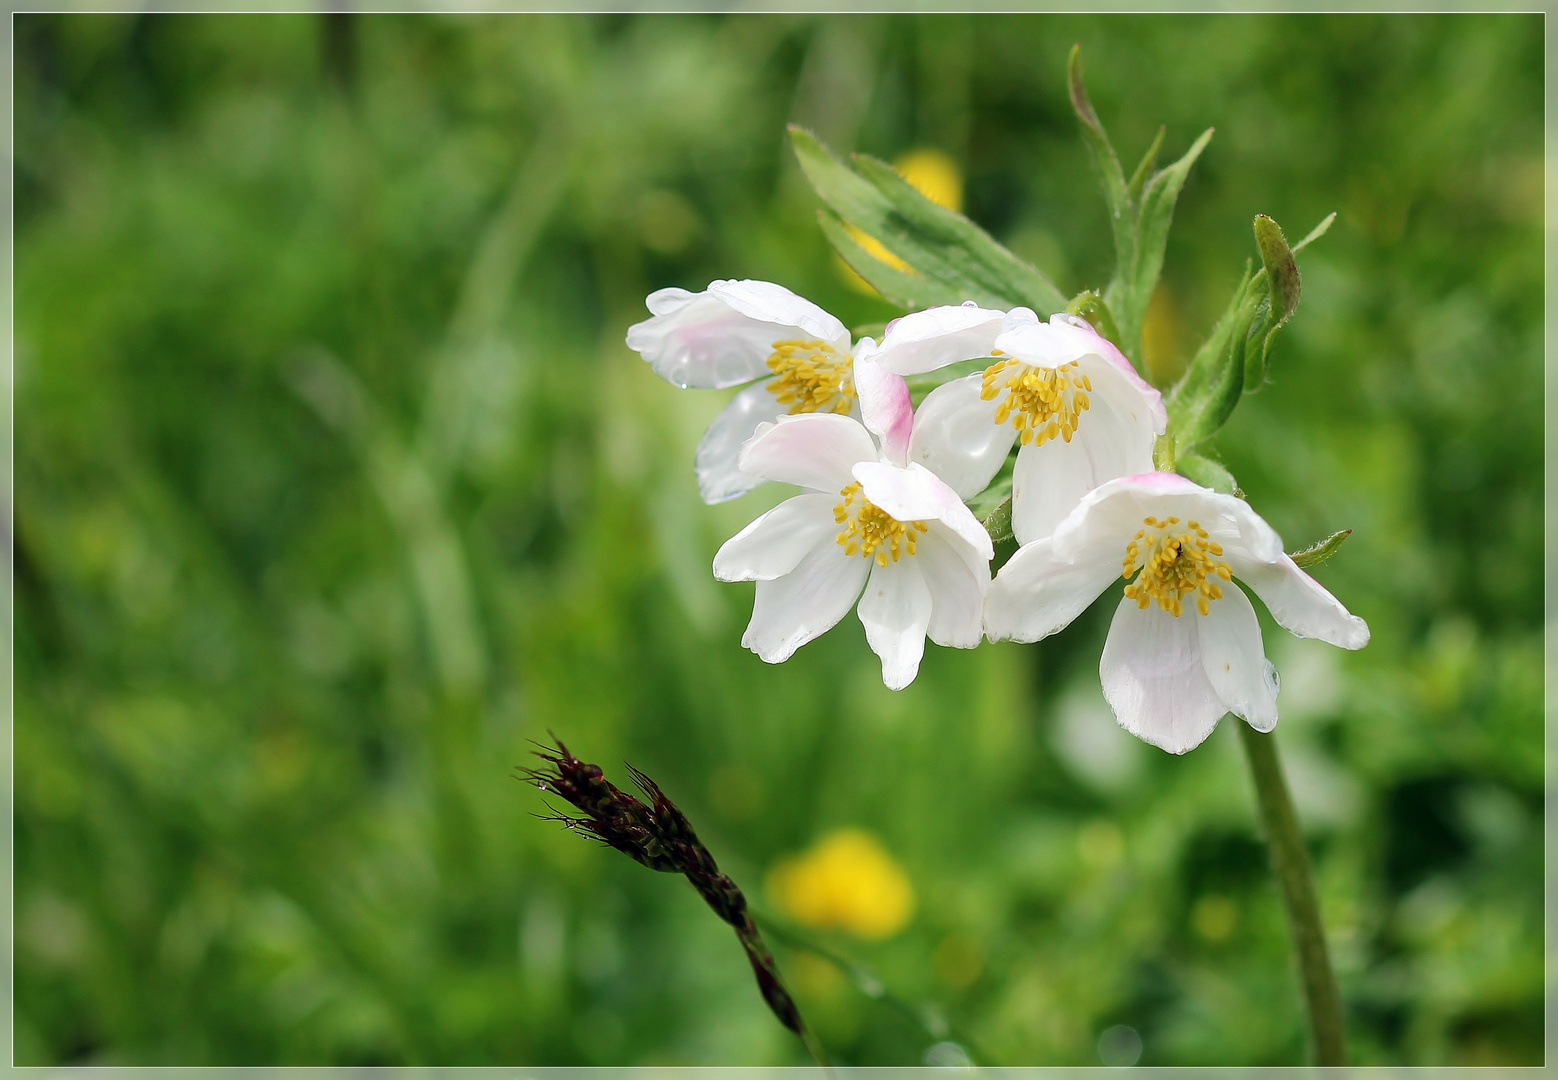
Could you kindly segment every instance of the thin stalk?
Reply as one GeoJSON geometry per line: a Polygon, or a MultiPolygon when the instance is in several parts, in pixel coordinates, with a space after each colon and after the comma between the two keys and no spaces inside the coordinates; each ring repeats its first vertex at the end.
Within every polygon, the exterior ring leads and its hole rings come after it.
{"type": "Polygon", "coordinates": [[[1279,759],[1274,735],[1257,732],[1245,723],[1237,724],[1251,769],[1274,873],[1281,888],[1298,958],[1316,1064],[1323,1066],[1347,1065],[1344,1026],[1340,998],[1326,945],[1310,860],[1279,759]]]}

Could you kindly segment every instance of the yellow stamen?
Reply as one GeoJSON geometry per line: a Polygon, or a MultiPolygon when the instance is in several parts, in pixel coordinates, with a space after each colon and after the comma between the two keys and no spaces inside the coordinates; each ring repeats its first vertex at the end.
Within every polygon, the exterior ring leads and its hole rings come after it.
{"type": "Polygon", "coordinates": [[[1078,427],[1080,414],[1090,407],[1091,382],[1085,374],[1071,374],[1078,364],[1074,361],[1055,368],[1037,367],[1015,359],[1004,359],[984,370],[981,398],[988,401],[996,399],[1004,391],[1006,395],[997,408],[994,421],[999,426],[1011,421],[1022,443],[1038,446],[1058,436],[1068,443],[1078,427]]]}
{"type": "Polygon", "coordinates": [[[1146,528],[1138,531],[1126,547],[1122,575],[1128,579],[1140,569],[1137,579],[1123,589],[1125,596],[1134,600],[1140,609],[1147,609],[1155,600],[1161,609],[1177,617],[1182,614],[1184,600],[1193,596],[1196,610],[1203,616],[1209,614],[1210,602],[1222,598],[1222,590],[1216,579],[1231,581],[1232,574],[1228,564],[1219,560],[1223,553],[1221,545],[1210,540],[1208,531],[1194,520],[1185,522],[1186,531],[1173,530],[1181,520],[1174,516],[1163,520],[1150,516],[1144,519],[1146,528]]]}
{"type": "Polygon", "coordinates": [[[833,346],[819,340],[784,340],[772,343],[774,351],[766,363],[778,377],[769,383],[768,389],[776,395],[779,404],[789,406],[788,413],[792,415],[814,412],[848,413],[857,395],[852,379],[850,357],[840,357],[833,346]]]}
{"type": "Polygon", "coordinates": [[[914,556],[919,535],[928,531],[928,523],[919,520],[904,522],[892,517],[863,496],[861,483],[855,481],[840,491],[844,500],[833,508],[835,520],[846,527],[836,535],[837,543],[845,549],[846,555],[861,555],[875,560],[878,565],[885,568],[890,560],[896,562],[904,555],[914,556]]]}

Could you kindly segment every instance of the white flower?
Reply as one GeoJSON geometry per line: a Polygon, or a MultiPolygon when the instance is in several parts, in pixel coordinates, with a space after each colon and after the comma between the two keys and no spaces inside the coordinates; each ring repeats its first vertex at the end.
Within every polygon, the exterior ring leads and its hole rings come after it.
{"type": "Polygon", "coordinates": [[[916,677],[926,637],[943,646],[972,649],[982,640],[982,612],[992,550],[989,535],[952,489],[922,465],[907,462],[908,448],[916,433],[906,384],[869,361],[875,343],[865,339],[855,370],[864,421],[831,413],[787,416],[761,426],[740,452],[739,467],[749,475],[809,489],[764,514],[723,545],[714,559],[714,575],[722,581],[756,580],[754,613],[741,642],[768,663],[778,663],[836,624],[859,599],[858,614],[871,647],[881,659],[884,684],[897,691],[916,677]]]}
{"type": "MultiPolygon", "coordinates": [[[[666,380],[682,388],[718,389],[746,384],[707,429],[697,449],[695,465],[701,497],[713,504],[737,497],[763,482],[738,468],[739,449],[760,424],[782,416],[819,412],[858,415],[858,394],[853,375],[854,353],[847,328],[835,316],[777,284],[752,280],[713,281],[702,294],[672,287],[650,294],[645,301],[653,317],[629,328],[625,340],[666,380]]],[[[919,314],[961,310],[943,307],[919,314]]]]}
{"type": "Polygon", "coordinates": [[[696,470],[701,497],[712,504],[741,495],[762,481],[739,470],[737,459],[741,447],[760,424],[786,413],[850,413],[857,398],[852,376],[850,333],[842,321],[778,284],[752,280],[713,281],[702,294],[676,288],[659,289],[645,299],[652,318],[628,328],[626,344],[644,357],[661,377],[682,388],[724,388],[762,380],[739,391],[706,431],[696,453],[696,470]]]}
{"type": "Polygon", "coordinates": [[[1013,478],[1012,528],[1019,543],[1028,544],[1049,534],[1086,493],[1106,481],[1152,470],[1152,442],[1166,427],[1166,413],[1159,393],[1144,381],[1118,349],[1082,319],[1060,312],[1044,324],[1026,307],[1006,313],[967,306],[909,315],[889,326],[876,359],[886,370],[905,375],[927,372],[964,359],[983,356],[1001,357],[982,372],[947,383],[928,394],[917,415],[917,427],[945,429],[936,443],[914,448],[911,459],[925,464],[967,498],[983,489],[1000,469],[1015,439],[1021,441],[1013,478]]]}
{"type": "Polygon", "coordinates": [[[1277,724],[1277,675],[1264,656],[1259,624],[1250,601],[1230,579],[1236,577],[1262,599],[1278,624],[1300,637],[1313,637],[1350,650],[1366,645],[1369,628],[1285,555],[1278,535],[1243,500],[1203,488],[1175,474],[1155,472],[1113,480],[1088,493],[1049,537],[1022,547],[1002,569],[986,596],[986,632],[992,640],[1038,641],[1066,626],[1119,577],[1132,578],[1116,611],[1099,665],[1103,691],[1122,728],[1172,753],[1185,753],[1206,738],[1226,711],[1264,732],[1277,724]]]}

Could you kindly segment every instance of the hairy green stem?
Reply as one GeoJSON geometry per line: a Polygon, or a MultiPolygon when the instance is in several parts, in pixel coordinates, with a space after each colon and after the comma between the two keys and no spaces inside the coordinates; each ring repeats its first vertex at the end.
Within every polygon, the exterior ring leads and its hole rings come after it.
{"type": "Polygon", "coordinates": [[[1274,871],[1283,894],[1300,968],[1316,1064],[1323,1066],[1347,1065],[1344,1026],[1340,998],[1326,945],[1310,860],[1277,752],[1275,736],[1258,732],[1242,722],[1238,726],[1254,780],[1262,821],[1274,871]]]}

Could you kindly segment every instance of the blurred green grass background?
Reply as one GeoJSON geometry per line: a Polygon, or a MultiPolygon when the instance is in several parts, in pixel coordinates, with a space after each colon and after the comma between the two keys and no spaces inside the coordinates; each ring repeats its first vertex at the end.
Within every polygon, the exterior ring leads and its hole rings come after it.
{"type": "MultiPolygon", "coordinates": [[[[1123,736],[1103,706],[1095,674],[1109,603],[1042,645],[930,651],[912,688],[887,692],[854,617],[775,669],[739,648],[752,587],[716,585],[708,569],[716,545],[783,493],[703,508],[691,478],[691,450],[722,395],[675,392],[621,344],[652,288],[750,276],[782,282],[856,325],[894,315],[839,274],[783,135],[795,119],[843,151],[943,150],[964,170],[967,213],[1074,292],[1108,276],[1109,232],[1064,93],[1065,53],[1080,40],[1095,105],[1129,161],[1164,122],[1171,159],[1207,124],[1218,130],[1182,197],[1153,324],[1155,362],[1170,368],[1195,348],[1251,255],[1250,218],[1269,212],[1296,238],[1332,209],[1339,224],[1303,256],[1304,303],[1273,352],[1273,383],[1237,413],[1217,449],[1291,549],[1348,526],[1353,538],[1316,576],[1374,628],[1369,648],[1351,655],[1264,628],[1283,681],[1280,739],[1312,848],[1358,1062],[1541,1063],[1542,16],[17,16],[15,23],[15,1043],[17,1064],[781,1064],[805,1058],[763,1008],[737,945],[689,889],[535,818],[542,801],[509,774],[549,729],[612,773],[624,757],[658,779],[760,905],[770,869],[840,827],[873,836],[911,883],[913,919],[884,941],[815,930],[903,998],[932,1006],[1004,1064],[1098,1064],[1101,1032],[1122,1024],[1140,1033],[1142,1064],[1291,1064],[1305,1053],[1297,980],[1231,722],[1182,760],[1123,736]]],[[[840,1061],[918,1064],[935,1038],[810,954],[778,948],[804,1011],[840,1061]]]]}

